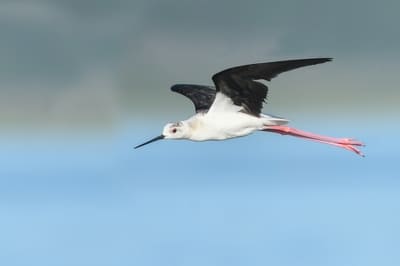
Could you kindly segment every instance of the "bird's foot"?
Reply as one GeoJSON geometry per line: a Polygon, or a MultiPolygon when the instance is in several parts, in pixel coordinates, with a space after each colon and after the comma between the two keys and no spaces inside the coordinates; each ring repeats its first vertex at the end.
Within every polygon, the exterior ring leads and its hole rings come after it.
{"type": "Polygon", "coordinates": [[[365,146],[364,144],[358,141],[353,140],[351,141],[343,141],[346,140],[350,140],[348,139],[339,139],[339,142],[330,142],[313,139],[311,140],[331,145],[343,148],[353,152],[363,157],[365,157],[365,155],[357,148],[354,146],[365,146]]]}

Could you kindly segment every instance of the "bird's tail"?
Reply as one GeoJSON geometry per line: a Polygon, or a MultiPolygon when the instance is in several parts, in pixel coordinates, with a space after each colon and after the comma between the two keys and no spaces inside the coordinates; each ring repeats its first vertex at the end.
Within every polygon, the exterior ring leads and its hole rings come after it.
{"type": "Polygon", "coordinates": [[[289,120],[286,119],[281,117],[271,115],[267,115],[263,114],[261,115],[263,119],[264,126],[275,126],[284,125],[289,123],[289,120]]]}

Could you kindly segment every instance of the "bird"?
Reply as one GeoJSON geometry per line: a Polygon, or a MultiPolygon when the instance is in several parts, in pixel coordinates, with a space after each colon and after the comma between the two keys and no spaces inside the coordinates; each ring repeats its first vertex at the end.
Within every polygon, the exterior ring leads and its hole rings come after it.
{"type": "Polygon", "coordinates": [[[176,84],[171,87],[172,91],[183,95],[191,100],[195,109],[195,114],[186,120],[166,124],[163,129],[162,134],[134,147],[136,149],[153,142],[164,139],[186,139],[194,141],[221,140],[245,136],[257,131],[276,133],[283,135],[288,135],[335,146],[351,151],[361,156],[365,155],[356,147],[365,146],[362,142],[352,138],[335,138],[312,133],[288,126],[289,120],[278,116],[262,113],[263,104],[267,101],[268,88],[265,83],[270,81],[281,73],[303,67],[329,62],[333,58],[308,58],[302,59],[289,60],[243,65],[234,67],[223,70],[213,75],[212,80],[216,88],[210,86],[190,84],[176,84]]]}

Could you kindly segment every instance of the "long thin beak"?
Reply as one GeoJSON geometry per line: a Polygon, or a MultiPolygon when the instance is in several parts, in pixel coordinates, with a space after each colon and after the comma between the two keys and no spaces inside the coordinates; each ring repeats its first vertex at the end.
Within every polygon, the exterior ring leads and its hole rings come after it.
{"type": "Polygon", "coordinates": [[[159,140],[163,139],[166,137],[163,135],[159,135],[161,136],[158,136],[146,142],[135,147],[134,148],[136,149],[143,146],[156,141],[159,140]]]}

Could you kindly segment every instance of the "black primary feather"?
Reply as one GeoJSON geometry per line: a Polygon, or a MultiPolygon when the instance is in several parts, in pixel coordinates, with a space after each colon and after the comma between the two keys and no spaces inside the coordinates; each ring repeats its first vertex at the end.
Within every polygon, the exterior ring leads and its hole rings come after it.
{"type": "Polygon", "coordinates": [[[245,112],[256,116],[260,115],[263,103],[268,94],[268,86],[256,81],[257,80],[264,80],[269,81],[280,73],[306,66],[324,63],[333,60],[330,58],[314,58],[310,59],[304,59],[280,61],[274,62],[253,64],[240,66],[227,69],[213,75],[212,79],[216,87],[216,91],[222,93],[231,98],[234,104],[243,107],[245,112]]]}
{"type": "Polygon", "coordinates": [[[176,84],[171,87],[172,91],[179,93],[185,96],[191,100],[194,104],[196,113],[201,112],[207,112],[211,106],[215,98],[216,91],[213,87],[207,86],[198,85],[190,84],[176,84]]]}

